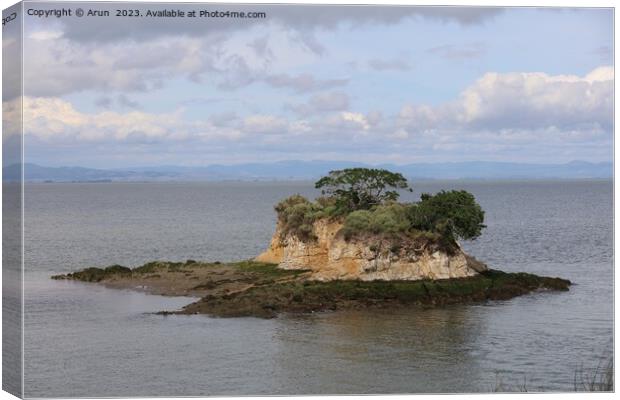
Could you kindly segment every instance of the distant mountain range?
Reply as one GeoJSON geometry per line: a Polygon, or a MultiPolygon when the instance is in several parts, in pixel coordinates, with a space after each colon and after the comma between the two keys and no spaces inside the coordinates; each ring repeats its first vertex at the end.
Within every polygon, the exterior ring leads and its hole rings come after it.
{"type": "MultiPolygon", "coordinates": [[[[202,167],[167,166],[113,169],[98,169],[79,167],[46,167],[29,163],[24,165],[24,180],[34,182],[94,182],[117,181],[211,181],[234,180],[250,181],[261,180],[303,180],[316,179],[332,170],[350,167],[366,167],[383,168],[399,172],[411,179],[569,179],[592,178],[611,178],[613,174],[613,164],[608,162],[598,163],[575,161],[563,164],[535,164],[479,161],[471,162],[436,163],[420,163],[401,165],[388,164],[374,165],[353,162],[331,161],[280,161],[268,163],[249,163],[233,165],[210,165],[202,167]]],[[[5,182],[19,180],[21,174],[19,164],[3,167],[3,178],[5,182]]]]}

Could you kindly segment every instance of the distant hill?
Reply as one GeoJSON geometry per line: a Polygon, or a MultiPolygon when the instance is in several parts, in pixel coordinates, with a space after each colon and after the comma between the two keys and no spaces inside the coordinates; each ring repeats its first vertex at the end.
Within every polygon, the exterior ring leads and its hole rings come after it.
{"type": "MultiPolygon", "coordinates": [[[[45,167],[29,163],[24,164],[24,179],[27,181],[50,181],[61,182],[84,181],[122,181],[141,180],[160,179],[165,177],[173,180],[176,175],[172,174],[155,172],[137,172],[129,170],[112,170],[96,169],[80,167],[45,167]]],[[[3,181],[16,181],[20,179],[21,170],[19,164],[14,164],[3,168],[3,181]]]]}
{"type": "MultiPolygon", "coordinates": [[[[535,164],[479,161],[471,162],[437,163],[421,163],[401,165],[386,164],[374,165],[353,162],[331,161],[280,161],[268,163],[250,163],[231,165],[221,165],[215,164],[202,167],[168,166],[113,169],[98,169],[79,167],[46,167],[29,163],[24,165],[25,181],[40,182],[48,181],[59,182],[136,181],[182,181],[263,180],[298,180],[315,179],[332,170],[350,167],[377,167],[399,172],[412,179],[569,179],[592,178],[613,178],[613,163],[593,163],[581,161],[575,161],[563,164],[535,164]]],[[[20,179],[20,168],[17,164],[3,167],[3,181],[16,181],[20,179]]]]}

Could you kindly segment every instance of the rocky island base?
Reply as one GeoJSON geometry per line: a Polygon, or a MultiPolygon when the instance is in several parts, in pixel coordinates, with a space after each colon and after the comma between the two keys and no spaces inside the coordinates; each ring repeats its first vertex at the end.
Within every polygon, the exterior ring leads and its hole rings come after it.
{"type": "Polygon", "coordinates": [[[161,311],[160,314],[205,314],[221,317],[251,317],[272,318],[282,313],[306,313],[323,311],[368,308],[390,308],[413,305],[436,306],[502,300],[542,290],[567,291],[571,282],[560,278],[542,277],[526,273],[510,273],[489,269],[471,277],[431,280],[338,280],[320,281],[311,279],[312,271],[299,269],[289,270],[278,268],[277,264],[248,261],[229,263],[212,263],[189,260],[185,262],[152,262],[133,269],[117,265],[104,268],[88,268],[74,273],[52,276],[57,279],[99,283],[111,288],[136,290],[158,295],[199,297],[200,299],[177,311],[161,311]]]}

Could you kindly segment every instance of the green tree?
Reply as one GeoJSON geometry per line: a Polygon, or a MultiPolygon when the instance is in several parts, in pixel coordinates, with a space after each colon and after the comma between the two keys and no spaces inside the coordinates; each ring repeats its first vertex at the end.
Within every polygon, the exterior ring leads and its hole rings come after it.
{"type": "Polygon", "coordinates": [[[330,171],[329,175],[322,178],[315,183],[315,188],[321,189],[321,194],[335,197],[336,209],[341,215],[358,210],[367,210],[374,206],[382,204],[387,201],[396,201],[399,196],[398,190],[412,190],[403,174],[391,172],[383,169],[351,168],[340,170],[330,171]]]}
{"type": "Polygon", "coordinates": [[[486,227],[484,223],[484,212],[471,193],[463,190],[457,191],[448,191],[444,190],[434,195],[426,194],[421,194],[421,201],[411,206],[409,212],[409,217],[412,227],[419,230],[437,232],[447,239],[454,240],[458,238],[466,240],[472,240],[480,236],[482,229],[486,227]]]}

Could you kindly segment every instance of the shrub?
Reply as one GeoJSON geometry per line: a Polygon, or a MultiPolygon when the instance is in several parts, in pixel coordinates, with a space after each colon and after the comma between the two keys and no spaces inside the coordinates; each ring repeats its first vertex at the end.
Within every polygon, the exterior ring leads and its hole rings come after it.
{"type": "Polygon", "coordinates": [[[373,210],[370,223],[370,232],[377,234],[394,234],[407,231],[409,228],[409,222],[407,218],[405,205],[393,203],[377,207],[373,210]]]}
{"type": "Polygon", "coordinates": [[[370,231],[371,222],[372,216],[372,212],[365,210],[359,210],[351,213],[346,217],[343,228],[343,233],[347,241],[354,236],[361,233],[370,231]]]}
{"type": "Polygon", "coordinates": [[[346,217],[343,228],[343,232],[347,240],[357,235],[364,234],[371,234],[394,235],[399,233],[406,232],[409,228],[409,221],[407,218],[407,209],[405,205],[397,203],[391,203],[386,205],[378,206],[371,210],[360,210],[352,212],[346,217]]]}
{"type": "Polygon", "coordinates": [[[282,226],[281,236],[282,240],[288,235],[293,235],[303,241],[312,241],[316,239],[313,229],[313,223],[324,215],[322,207],[316,203],[312,203],[298,193],[282,201],[276,205],[275,209],[278,215],[278,219],[282,226]]]}

